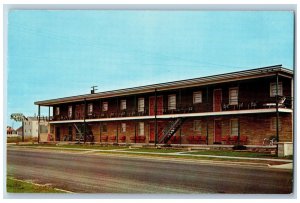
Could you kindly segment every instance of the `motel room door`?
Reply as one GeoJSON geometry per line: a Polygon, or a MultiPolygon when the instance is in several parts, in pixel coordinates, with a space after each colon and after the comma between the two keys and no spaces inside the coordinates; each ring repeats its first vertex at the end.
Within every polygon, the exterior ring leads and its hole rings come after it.
{"type": "MultiPolygon", "coordinates": [[[[155,122],[150,122],[149,125],[150,125],[149,128],[149,142],[154,143],[155,141],[155,122]]],[[[158,135],[159,135],[161,131],[162,131],[164,127],[164,123],[160,121],[158,121],[157,124],[158,131],[158,135]]]]}
{"type": "Polygon", "coordinates": [[[60,141],[60,127],[56,127],[55,130],[55,141],[60,141]]]}
{"type": "Polygon", "coordinates": [[[214,123],[214,142],[219,143],[221,143],[222,139],[222,120],[215,120],[214,123]]]}
{"type": "Polygon", "coordinates": [[[221,109],[222,99],[222,90],[220,89],[215,89],[213,95],[213,111],[216,112],[223,110],[221,109]]]}
{"type": "MultiPolygon", "coordinates": [[[[150,98],[149,96],[149,114],[150,116],[153,115],[151,116],[155,115],[155,96],[151,96],[150,98]]],[[[162,115],[163,113],[163,96],[157,96],[157,115],[162,115]]]]}

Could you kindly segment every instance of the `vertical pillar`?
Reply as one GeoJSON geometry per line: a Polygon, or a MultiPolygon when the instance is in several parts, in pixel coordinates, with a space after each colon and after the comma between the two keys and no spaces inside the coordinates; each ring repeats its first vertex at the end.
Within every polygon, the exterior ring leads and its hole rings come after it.
{"type": "Polygon", "coordinates": [[[100,143],[102,143],[101,136],[102,138],[102,122],[100,122],[100,143]]]}
{"type": "Polygon", "coordinates": [[[182,143],[182,130],[181,125],[179,130],[180,142],[180,146],[182,143]]]}
{"type": "Polygon", "coordinates": [[[157,89],[155,89],[155,103],[154,107],[155,115],[155,147],[158,141],[158,136],[157,121],[157,89]]]}
{"type": "MultiPolygon", "coordinates": [[[[238,116],[238,145],[240,145],[240,119],[238,116]]],[[[237,103],[237,109],[239,110],[240,109],[239,106],[239,94],[240,90],[239,92],[240,87],[240,83],[238,81],[238,91],[237,96],[238,94],[237,103]]]]}
{"type": "Polygon", "coordinates": [[[278,92],[279,94],[278,90],[278,86],[279,82],[278,71],[276,74],[276,142],[277,140],[276,149],[276,153],[278,157],[278,150],[279,134],[279,118],[278,103],[278,95],[279,97],[278,92]]]}
{"type": "Polygon", "coordinates": [[[24,126],[25,128],[24,123],[24,119],[23,117],[22,124],[22,142],[24,142],[24,131],[25,133],[24,126]]]}
{"type": "Polygon", "coordinates": [[[50,107],[49,105],[48,114],[48,121],[50,121],[50,107]]]}
{"type": "Polygon", "coordinates": [[[38,105],[38,144],[40,141],[40,105],[38,105]]]}
{"type": "MultiPolygon", "coordinates": [[[[206,88],[206,110],[209,111],[208,108],[209,108],[209,104],[208,95],[209,94],[208,85],[206,88]]],[[[209,137],[208,126],[209,119],[207,116],[206,119],[206,142],[208,146],[208,135],[209,137]]]]}
{"type": "Polygon", "coordinates": [[[135,140],[134,140],[136,144],[137,131],[137,123],[136,125],[137,121],[134,121],[135,125],[135,140]]]}
{"type": "Polygon", "coordinates": [[[86,141],[86,107],[87,109],[86,102],[86,98],[84,98],[84,144],[86,141]]]}
{"type": "Polygon", "coordinates": [[[117,128],[116,131],[116,141],[118,144],[118,137],[119,125],[119,121],[116,121],[117,128]]]}

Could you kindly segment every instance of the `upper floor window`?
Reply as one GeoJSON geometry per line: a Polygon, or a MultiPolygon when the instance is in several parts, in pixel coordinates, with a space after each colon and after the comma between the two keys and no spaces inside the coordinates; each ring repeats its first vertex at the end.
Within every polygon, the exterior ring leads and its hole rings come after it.
{"type": "Polygon", "coordinates": [[[193,95],[193,102],[194,104],[198,103],[202,103],[202,92],[200,91],[196,92],[194,92],[193,95]]]}
{"type": "Polygon", "coordinates": [[[68,106],[68,117],[72,117],[72,106],[68,106]]]}
{"type": "MultiPolygon", "coordinates": [[[[277,93],[276,85],[275,81],[274,83],[270,83],[270,97],[275,97],[277,93]]],[[[283,95],[282,82],[279,82],[278,85],[278,96],[282,96],[283,95]]]]}
{"type": "Polygon", "coordinates": [[[238,105],[238,88],[230,88],[229,91],[229,105],[238,105]]]}
{"type": "Polygon", "coordinates": [[[102,105],[102,111],[108,111],[108,102],[103,102],[102,105]]]}
{"type": "Polygon", "coordinates": [[[88,105],[88,115],[91,115],[93,112],[93,104],[91,103],[89,104],[88,105]]]}
{"type": "Polygon", "coordinates": [[[175,94],[173,95],[169,95],[168,98],[168,110],[172,110],[176,109],[176,95],[175,94]]]}
{"type": "Polygon", "coordinates": [[[55,109],[55,115],[60,115],[60,109],[61,108],[57,107],[55,109]]]}
{"type": "Polygon", "coordinates": [[[144,109],[145,105],[144,98],[139,98],[138,101],[138,112],[144,112],[144,109]]]}
{"type": "Polygon", "coordinates": [[[120,110],[126,110],[126,100],[121,100],[120,106],[120,110]]]}
{"type": "Polygon", "coordinates": [[[231,119],[230,122],[230,135],[233,136],[238,136],[238,119],[231,119]]]}

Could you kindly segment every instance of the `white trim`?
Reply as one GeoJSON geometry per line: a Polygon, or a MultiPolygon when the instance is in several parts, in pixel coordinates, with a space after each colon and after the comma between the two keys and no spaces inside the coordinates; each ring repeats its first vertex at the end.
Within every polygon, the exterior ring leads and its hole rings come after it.
{"type": "Polygon", "coordinates": [[[52,121],[48,122],[51,124],[62,123],[73,123],[80,122],[84,122],[84,120],[64,120],[62,121],[52,121]]]}
{"type": "MultiPolygon", "coordinates": [[[[240,110],[227,111],[215,112],[193,113],[183,114],[177,114],[157,115],[158,120],[159,119],[173,118],[184,117],[193,117],[212,116],[233,115],[247,114],[268,113],[274,113],[276,112],[276,108],[269,108],[265,109],[260,109],[240,110]]],[[[133,117],[118,117],[110,118],[90,119],[86,119],[86,122],[108,121],[132,120],[142,120],[153,119],[156,117],[154,116],[137,116],[133,117]]],[[[61,121],[52,121],[48,123],[68,123],[81,122],[85,122],[82,120],[65,120],[61,121]]],[[[279,107],[278,111],[284,113],[292,113],[293,111],[292,109],[280,108],[279,107]]]]}

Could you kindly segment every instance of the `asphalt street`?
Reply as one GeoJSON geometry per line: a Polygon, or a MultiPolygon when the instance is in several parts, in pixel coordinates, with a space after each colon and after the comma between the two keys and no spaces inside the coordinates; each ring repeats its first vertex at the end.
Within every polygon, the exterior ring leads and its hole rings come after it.
{"type": "Polygon", "coordinates": [[[192,193],[196,194],[219,193],[242,194],[286,194],[292,192],[292,179],[293,175],[291,170],[283,170],[265,167],[261,167],[240,165],[220,164],[195,162],[173,161],[141,158],[95,153],[72,153],[63,151],[8,148],[7,153],[7,174],[19,179],[28,180],[43,184],[51,184],[56,187],[77,193],[127,193],[136,194],[145,193],[168,194],[188,194],[192,193]]]}

